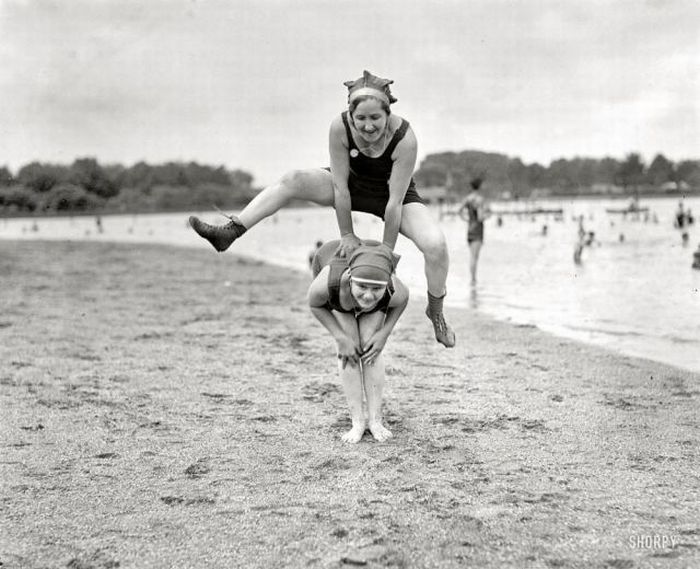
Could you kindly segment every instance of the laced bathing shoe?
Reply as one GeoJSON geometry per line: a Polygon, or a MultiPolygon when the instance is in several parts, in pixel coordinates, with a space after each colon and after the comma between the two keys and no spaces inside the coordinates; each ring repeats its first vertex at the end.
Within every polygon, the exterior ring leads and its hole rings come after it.
{"type": "Polygon", "coordinates": [[[202,237],[208,240],[218,252],[222,252],[229,248],[233,242],[247,231],[246,227],[236,217],[223,214],[231,221],[221,226],[212,225],[202,221],[198,218],[190,215],[189,222],[193,229],[202,237]]]}
{"type": "Polygon", "coordinates": [[[456,343],[456,338],[454,332],[445,321],[442,309],[443,301],[444,297],[436,297],[428,292],[428,305],[426,309],[426,315],[431,321],[433,325],[436,340],[448,348],[454,347],[456,343]]]}

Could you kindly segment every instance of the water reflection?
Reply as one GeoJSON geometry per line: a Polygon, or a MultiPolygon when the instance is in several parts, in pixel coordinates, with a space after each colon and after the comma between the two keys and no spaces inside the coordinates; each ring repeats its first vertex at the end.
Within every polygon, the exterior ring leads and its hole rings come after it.
{"type": "Polygon", "coordinates": [[[479,307],[479,302],[477,288],[476,286],[472,286],[470,291],[469,304],[472,309],[478,309],[479,307]]]}

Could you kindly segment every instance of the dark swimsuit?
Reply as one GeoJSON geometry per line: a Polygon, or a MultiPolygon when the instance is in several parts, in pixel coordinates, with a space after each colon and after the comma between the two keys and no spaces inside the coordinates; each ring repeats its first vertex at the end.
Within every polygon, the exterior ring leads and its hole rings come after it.
{"type": "MultiPolygon", "coordinates": [[[[334,240],[325,243],[316,253],[312,262],[312,270],[315,278],[325,266],[329,265],[328,287],[329,295],[329,299],[324,308],[343,313],[357,313],[354,308],[346,309],[341,306],[340,299],[340,284],[342,275],[348,267],[347,258],[335,256],[335,252],[340,244],[340,240],[334,240]]],[[[377,311],[387,312],[391,298],[394,292],[393,282],[390,281],[385,294],[373,310],[366,312],[361,313],[366,314],[377,311]]],[[[366,240],[362,243],[369,244],[373,244],[378,242],[366,240]]]]}
{"type": "Polygon", "coordinates": [[[475,241],[483,241],[484,237],[484,226],[483,221],[480,221],[478,215],[478,208],[472,201],[468,201],[466,206],[468,214],[468,220],[467,239],[468,243],[471,243],[475,241]]]}
{"type": "MultiPolygon", "coordinates": [[[[383,219],[385,211],[389,198],[389,180],[392,172],[393,162],[391,156],[397,145],[404,137],[410,125],[404,119],[381,156],[375,158],[367,156],[360,151],[353,138],[348,120],[348,112],[344,111],[341,116],[346,130],[349,146],[349,160],[350,170],[348,180],[348,186],[351,199],[351,209],[372,214],[383,219]]],[[[416,190],[415,181],[411,179],[402,204],[417,203],[426,204],[416,190]]]]}

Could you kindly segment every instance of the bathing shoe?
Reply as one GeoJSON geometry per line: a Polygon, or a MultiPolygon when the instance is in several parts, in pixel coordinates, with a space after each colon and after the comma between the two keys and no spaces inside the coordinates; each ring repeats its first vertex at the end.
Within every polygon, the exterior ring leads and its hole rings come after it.
{"type": "Polygon", "coordinates": [[[436,341],[444,345],[445,347],[450,348],[454,347],[456,343],[456,339],[455,334],[446,322],[442,313],[433,314],[426,308],[426,315],[431,321],[433,325],[436,341]]]}
{"type": "Polygon", "coordinates": [[[443,304],[445,296],[437,297],[432,294],[428,290],[428,305],[426,309],[426,315],[432,322],[434,329],[436,340],[448,348],[454,347],[456,342],[455,334],[445,321],[443,313],[443,304]]]}
{"type": "Polygon", "coordinates": [[[223,225],[219,226],[209,224],[194,216],[190,216],[189,222],[193,229],[202,237],[208,240],[218,252],[223,252],[239,237],[245,233],[247,229],[243,225],[238,218],[224,214],[230,221],[223,225]]]}

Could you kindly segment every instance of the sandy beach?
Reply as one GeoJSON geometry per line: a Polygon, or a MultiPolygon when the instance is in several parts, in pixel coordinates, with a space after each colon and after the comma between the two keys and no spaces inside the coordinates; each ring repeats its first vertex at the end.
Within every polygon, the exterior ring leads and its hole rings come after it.
{"type": "Polygon", "coordinates": [[[388,373],[385,413],[395,438],[378,444],[368,435],[356,446],[339,441],[350,422],[336,372],[333,343],[304,305],[309,276],[230,254],[158,245],[58,242],[0,241],[0,429],[2,433],[0,568],[106,568],[439,567],[579,567],[584,568],[695,567],[700,565],[699,375],[647,360],[630,358],[544,333],[534,327],[501,323],[468,309],[447,314],[458,335],[458,347],[450,351],[435,343],[421,300],[412,301],[385,348],[388,373]]]}

